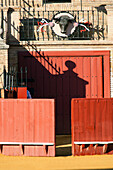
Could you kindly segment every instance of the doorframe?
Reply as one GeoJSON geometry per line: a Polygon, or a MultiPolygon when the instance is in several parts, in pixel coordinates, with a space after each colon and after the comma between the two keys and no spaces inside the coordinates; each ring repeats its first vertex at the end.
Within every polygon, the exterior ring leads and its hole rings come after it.
{"type": "Polygon", "coordinates": [[[103,82],[104,90],[103,89],[104,93],[104,98],[110,98],[110,50],[99,50],[101,51],[92,50],[88,51],[84,50],[85,51],[24,51],[18,52],[18,57],[24,56],[28,55],[26,56],[31,56],[31,55],[35,57],[40,57],[38,56],[42,57],[40,56],[44,57],[45,56],[51,57],[49,56],[56,57],[71,57],[71,56],[75,57],[79,56],[79,57],[83,56],[81,57],[94,56],[102,56],[103,58],[103,69],[104,75],[103,80],[104,78],[103,82]]]}

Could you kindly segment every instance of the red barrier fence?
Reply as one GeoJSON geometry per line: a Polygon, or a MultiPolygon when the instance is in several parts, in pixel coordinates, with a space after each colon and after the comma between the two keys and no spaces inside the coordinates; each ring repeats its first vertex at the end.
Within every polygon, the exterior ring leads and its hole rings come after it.
{"type": "Polygon", "coordinates": [[[0,99],[0,151],[2,154],[9,155],[14,155],[35,156],[55,156],[55,110],[54,105],[55,107],[55,103],[54,99],[0,99]]]}
{"type": "Polygon", "coordinates": [[[102,154],[108,153],[113,154],[113,99],[111,98],[107,99],[103,98],[101,99],[72,99],[71,107],[71,111],[72,135],[72,154],[75,155],[102,154]]]}

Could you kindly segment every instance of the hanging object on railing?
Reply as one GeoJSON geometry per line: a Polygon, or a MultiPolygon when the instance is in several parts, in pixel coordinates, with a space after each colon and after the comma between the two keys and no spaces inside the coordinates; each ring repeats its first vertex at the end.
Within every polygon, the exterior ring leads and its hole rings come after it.
{"type": "Polygon", "coordinates": [[[87,21],[83,19],[81,19],[78,23],[76,20],[76,16],[75,18],[72,14],[65,12],[59,12],[61,13],[57,13],[56,16],[55,14],[51,21],[48,21],[44,18],[41,19],[40,22],[37,22],[38,26],[37,32],[42,31],[40,32],[44,32],[44,26],[48,26],[46,25],[50,26],[55,34],[61,37],[67,37],[75,32],[73,31],[76,31],[76,28],[79,26],[81,26],[83,29],[80,30],[81,33],[86,31],[90,31],[90,29],[88,27],[92,24],[87,21]]]}

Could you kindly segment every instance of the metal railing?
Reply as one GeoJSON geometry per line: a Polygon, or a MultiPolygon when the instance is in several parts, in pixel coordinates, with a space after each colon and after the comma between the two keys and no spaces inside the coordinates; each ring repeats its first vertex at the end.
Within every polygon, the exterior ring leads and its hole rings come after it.
{"type": "MultiPolygon", "coordinates": [[[[79,23],[84,19],[87,23],[87,27],[89,30],[89,31],[84,28],[83,26],[79,25],[76,28],[74,32],[67,37],[62,37],[54,33],[54,32],[51,27],[47,26],[44,26],[44,24],[51,22],[51,21],[55,14],[56,14],[60,11],[49,11],[45,12],[45,11],[40,12],[38,11],[36,16],[34,16],[34,12],[33,11],[33,15],[28,14],[28,16],[25,15],[25,11],[23,11],[22,13],[21,11],[20,28],[20,40],[34,40],[38,41],[51,40],[79,40],[83,39],[87,40],[100,39],[105,39],[105,18],[105,14],[104,13],[100,13],[97,11],[68,11],[72,16],[76,17],[76,22],[79,23]]],[[[84,25],[84,20],[83,23],[84,25]]]]}
{"type": "Polygon", "coordinates": [[[102,39],[104,40],[107,36],[107,18],[105,13],[104,12],[100,12],[96,10],[80,11],[65,11],[72,15],[76,19],[76,23],[78,23],[78,25],[73,33],[66,37],[63,37],[56,34],[51,27],[46,23],[51,23],[51,22],[54,17],[59,11],[37,11],[33,10],[31,11],[25,8],[23,8],[16,12],[12,9],[10,9],[6,14],[6,12],[2,10],[1,13],[3,34],[2,36],[4,40],[5,38],[8,44],[15,42],[18,43],[21,41],[51,41],[72,40],[98,40],[102,39]],[[81,21],[82,20],[84,25],[84,20],[87,24],[86,25],[87,29],[80,25],[81,21]]]}
{"type": "Polygon", "coordinates": [[[7,73],[6,69],[4,65],[3,74],[3,89],[8,90],[14,91],[13,90],[14,87],[23,86],[27,86],[27,68],[26,66],[24,70],[21,66],[20,71],[17,72],[15,67],[10,67],[8,72],[7,73]]]}

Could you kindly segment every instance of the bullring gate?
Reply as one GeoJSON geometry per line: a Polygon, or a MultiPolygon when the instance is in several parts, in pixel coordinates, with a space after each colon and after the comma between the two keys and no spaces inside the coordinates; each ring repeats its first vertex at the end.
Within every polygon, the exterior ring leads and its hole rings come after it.
{"type": "MultiPolygon", "coordinates": [[[[27,95],[25,96],[15,97],[19,99],[8,99],[12,97],[10,96],[6,99],[0,99],[0,153],[7,155],[34,156],[55,156],[56,152],[55,148],[56,144],[55,135],[72,135],[72,154],[75,155],[104,154],[113,154],[112,127],[112,99],[110,99],[110,64],[109,51],[58,51],[48,51],[40,52],[36,51],[34,52],[19,52],[19,70],[22,70],[21,67],[28,67],[27,76],[27,85],[31,93],[33,99],[27,99],[27,95]]],[[[20,94],[27,94],[27,88],[21,86],[20,94]]],[[[21,77],[24,81],[25,75],[21,77]]],[[[9,90],[13,91],[11,86],[9,90]]],[[[17,89],[17,95],[19,92],[17,89]]],[[[20,87],[15,87],[19,89],[20,87]]]]}
{"type": "Polygon", "coordinates": [[[56,115],[55,119],[56,123],[56,134],[71,134],[71,98],[101,98],[110,97],[110,52],[108,51],[51,51],[44,51],[42,52],[37,50],[29,52],[18,52],[19,66],[19,70],[21,66],[29,68],[27,74],[28,78],[27,80],[28,84],[27,84],[33,98],[54,98],[56,106],[55,109],[56,115]]]}

